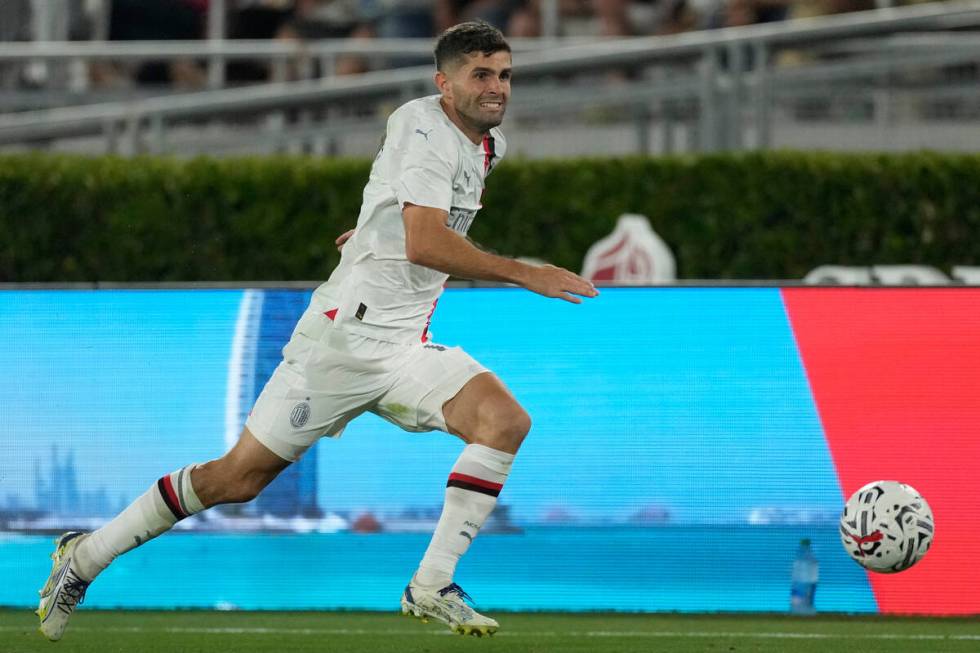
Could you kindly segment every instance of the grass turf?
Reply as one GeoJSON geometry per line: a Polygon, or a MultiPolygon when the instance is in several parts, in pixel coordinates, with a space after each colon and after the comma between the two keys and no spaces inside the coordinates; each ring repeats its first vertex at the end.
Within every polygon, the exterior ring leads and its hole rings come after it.
{"type": "Polygon", "coordinates": [[[28,610],[0,610],[0,653],[55,652],[59,653],[168,652],[196,653],[241,652],[298,652],[433,653],[464,651],[520,653],[557,652],[565,653],[688,652],[795,653],[857,651],[862,653],[973,652],[980,650],[980,618],[941,619],[825,616],[802,618],[774,615],[507,614],[497,614],[502,629],[492,638],[479,639],[451,634],[442,624],[425,624],[393,613],[361,613],[211,612],[89,611],[82,609],[76,614],[62,642],[51,644],[37,632],[37,618],[28,610]]]}

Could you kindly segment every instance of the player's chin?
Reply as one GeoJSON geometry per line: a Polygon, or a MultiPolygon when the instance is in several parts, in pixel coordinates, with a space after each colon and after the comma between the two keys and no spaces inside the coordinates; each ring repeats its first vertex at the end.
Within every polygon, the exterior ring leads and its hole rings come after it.
{"type": "Polygon", "coordinates": [[[503,121],[505,110],[503,106],[498,110],[483,109],[480,112],[480,118],[485,128],[484,130],[499,126],[503,121]]]}
{"type": "Polygon", "coordinates": [[[502,116],[500,119],[483,121],[481,127],[480,131],[485,132],[489,131],[492,128],[498,127],[502,122],[502,116]]]}

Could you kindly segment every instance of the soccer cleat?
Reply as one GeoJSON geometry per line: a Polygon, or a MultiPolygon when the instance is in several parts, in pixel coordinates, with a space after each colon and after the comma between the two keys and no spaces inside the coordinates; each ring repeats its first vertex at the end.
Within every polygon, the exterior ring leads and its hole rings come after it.
{"type": "Polygon", "coordinates": [[[77,545],[85,535],[79,532],[67,532],[55,541],[55,549],[51,556],[53,563],[51,572],[45,585],[39,592],[41,598],[36,613],[40,618],[40,632],[51,641],[60,640],[76,606],[82,602],[86,591],[91,581],[83,580],[72,567],[73,554],[77,545]]]}
{"type": "Polygon", "coordinates": [[[465,599],[473,600],[455,582],[441,589],[429,589],[410,584],[406,588],[401,600],[402,613],[419,619],[426,624],[430,617],[447,624],[454,633],[480,637],[484,635],[491,636],[498,630],[499,624],[494,620],[478,613],[466,604],[465,599]]]}

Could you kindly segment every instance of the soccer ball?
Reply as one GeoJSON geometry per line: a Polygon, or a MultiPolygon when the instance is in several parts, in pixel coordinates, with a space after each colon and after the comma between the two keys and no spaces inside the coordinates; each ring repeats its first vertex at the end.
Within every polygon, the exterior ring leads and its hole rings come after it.
{"type": "Polygon", "coordinates": [[[925,499],[911,486],[895,481],[877,481],[868,484],[856,491],[847,502],[840,519],[840,535],[843,546],[852,559],[870,571],[881,573],[896,573],[910,568],[924,556],[932,543],[934,532],[933,514],[925,499]]]}

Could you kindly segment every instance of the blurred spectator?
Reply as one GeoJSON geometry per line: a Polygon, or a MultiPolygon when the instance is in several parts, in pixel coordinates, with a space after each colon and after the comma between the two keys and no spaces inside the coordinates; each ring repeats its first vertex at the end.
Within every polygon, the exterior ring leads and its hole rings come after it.
{"type": "Polygon", "coordinates": [[[647,31],[636,23],[637,16],[657,0],[557,0],[558,6],[561,36],[586,36],[625,37],[640,34],[647,31]]]}
{"type": "Polygon", "coordinates": [[[435,34],[435,16],[432,0],[361,0],[361,9],[363,17],[371,23],[375,35],[381,38],[432,38],[435,34]]]}
{"type": "Polygon", "coordinates": [[[508,37],[525,38],[532,38],[542,36],[542,30],[540,12],[536,2],[527,2],[515,9],[509,18],[505,33],[508,37]]]}
{"type": "Polygon", "coordinates": [[[789,18],[794,19],[871,10],[876,8],[876,0],[795,0],[789,12],[789,18]]]}
{"type": "Polygon", "coordinates": [[[509,33],[509,27],[512,17],[519,11],[530,11],[528,3],[521,0],[437,0],[435,4],[436,32],[440,33],[454,25],[465,21],[481,19],[493,25],[505,33],[509,33]]]}
{"type": "Polygon", "coordinates": [[[611,0],[559,0],[563,35],[578,36],[626,37],[677,33],[702,28],[699,7],[709,0],[611,0]]]}
{"type": "MultiPolygon", "coordinates": [[[[227,36],[231,39],[271,39],[277,36],[286,23],[291,19],[295,12],[295,2],[291,0],[232,0],[227,17],[227,36]]],[[[226,79],[230,82],[247,82],[268,81],[272,74],[266,62],[237,60],[228,62],[226,66],[226,79]]]]}
{"type": "MultiPolygon", "coordinates": [[[[109,40],[193,40],[202,38],[204,34],[207,6],[206,0],[113,0],[110,13],[109,40]]],[[[205,85],[206,76],[202,66],[188,59],[175,59],[170,61],[146,62],[139,65],[134,74],[135,82],[142,84],[171,84],[179,88],[200,88],[205,85]]]]}
{"type": "MultiPolygon", "coordinates": [[[[374,33],[362,16],[362,0],[237,0],[229,17],[229,37],[235,39],[277,39],[289,41],[302,41],[373,37],[374,33]]],[[[301,66],[291,65],[286,72],[286,79],[294,79],[325,75],[358,73],[368,69],[362,57],[343,56],[337,58],[330,70],[320,70],[320,60],[307,60],[300,62],[301,66]]],[[[275,76],[265,62],[239,62],[229,64],[226,77],[231,81],[242,82],[269,81],[275,76]]]]}
{"type": "Polygon", "coordinates": [[[656,27],[654,33],[660,35],[667,35],[681,33],[696,30],[702,28],[702,18],[700,13],[688,0],[664,0],[662,10],[659,14],[656,27]]]}
{"type": "MultiPolygon", "coordinates": [[[[359,0],[297,0],[295,12],[283,27],[298,38],[311,40],[345,38],[355,36],[364,26],[359,0]]],[[[280,30],[279,37],[284,33],[280,30]]]]}
{"type": "MultiPolygon", "coordinates": [[[[281,39],[296,40],[311,40],[357,38],[373,38],[374,32],[362,16],[360,0],[296,0],[294,13],[278,30],[276,37],[281,39]]],[[[313,70],[313,74],[322,75],[336,74],[341,75],[361,73],[367,70],[367,63],[362,57],[350,56],[341,56],[336,59],[332,70],[313,70]]],[[[318,66],[320,62],[314,62],[314,66],[318,66]]]]}
{"type": "Polygon", "coordinates": [[[229,38],[236,39],[273,39],[285,23],[291,19],[296,12],[298,2],[294,0],[231,0],[227,24],[227,33],[229,38]]]}
{"type": "Polygon", "coordinates": [[[706,27],[711,28],[733,27],[786,20],[790,11],[790,6],[793,0],[729,0],[710,16],[706,22],[706,27]]]}
{"type": "Polygon", "coordinates": [[[598,36],[619,37],[632,36],[638,31],[631,17],[631,7],[633,3],[629,0],[593,0],[592,9],[598,24],[598,36]]]}
{"type": "MultiPolygon", "coordinates": [[[[798,19],[852,12],[871,10],[876,8],[875,0],[795,0],[789,11],[788,19],[798,19]]],[[[838,55],[826,53],[818,56],[805,49],[783,49],[776,55],[776,66],[795,66],[818,59],[832,58],[838,55]]]]}
{"type": "MultiPolygon", "coordinates": [[[[95,29],[94,20],[98,10],[89,3],[74,2],[56,7],[47,0],[0,0],[0,41],[24,41],[41,40],[52,41],[85,40],[92,38],[95,29]]],[[[15,85],[30,87],[54,86],[64,88],[79,80],[69,74],[69,62],[32,62],[0,65],[0,85],[6,86],[15,85]]]]}
{"type": "Polygon", "coordinates": [[[25,41],[31,39],[31,0],[9,0],[0,3],[0,42],[17,41],[25,41]]]}
{"type": "MultiPolygon", "coordinates": [[[[30,40],[30,0],[11,0],[7,2],[0,2],[0,42],[30,40]]],[[[6,88],[17,84],[19,80],[21,67],[15,64],[0,64],[0,88],[6,88]]]]}

